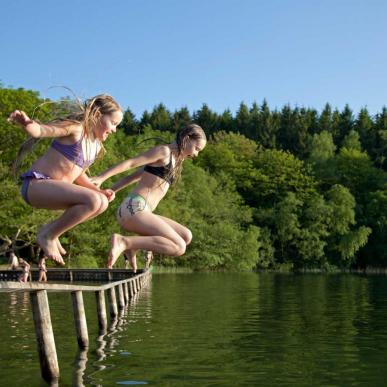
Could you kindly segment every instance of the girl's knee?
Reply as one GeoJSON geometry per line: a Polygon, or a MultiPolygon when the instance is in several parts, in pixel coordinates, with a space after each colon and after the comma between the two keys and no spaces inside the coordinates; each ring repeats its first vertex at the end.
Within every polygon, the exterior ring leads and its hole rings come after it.
{"type": "Polygon", "coordinates": [[[176,249],[175,252],[175,256],[181,256],[185,254],[186,248],[187,245],[183,239],[180,240],[175,242],[176,249]]]}
{"type": "Polygon", "coordinates": [[[193,236],[191,231],[187,228],[185,231],[184,238],[184,240],[187,246],[188,245],[191,243],[193,236]]]}
{"type": "Polygon", "coordinates": [[[105,195],[92,191],[88,196],[85,204],[86,204],[89,213],[100,213],[107,209],[108,203],[108,201],[105,195]]]}
{"type": "Polygon", "coordinates": [[[104,194],[100,194],[101,203],[98,213],[102,213],[103,212],[108,208],[109,202],[107,198],[104,194]]]}

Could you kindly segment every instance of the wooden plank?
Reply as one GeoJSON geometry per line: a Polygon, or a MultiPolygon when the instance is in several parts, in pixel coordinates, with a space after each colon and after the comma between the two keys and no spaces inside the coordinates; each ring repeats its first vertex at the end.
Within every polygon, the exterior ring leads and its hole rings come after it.
{"type": "Polygon", "coordinates": [[[112,287],[108,289],[108,300],[110,313],[111,317],[115,318],[118,314],[116,298],[116,295],[114,287],[112,287]]]}
{"type": "Polygon", "coordinates": [[[129,280],[131,281],[128,281],[129,293],[129,298],[132,298],[134,295],[133,284],[133,280],[129,280]]]}
{"type": "Polygon", "coordinates": [[[127,305],[129,301],[128,283],[129,282],[126,282],[122,284],[124,293],[124,299],[125,305],[127,305]]]}
{"type": "Polygon", "coordinates": [[[100,335],[105,333],[107,329],[107,319],[106,308],[104,290],[100,290],[95,292],[97,305],[97,311],[100,335]]]}
{"type": "Polygon", "coordinates": [[[123,286],[122,288],[123,283],[122,285],[121,283],[117,285],[116,288],[118,292],[118,305],[119,309],[123,309],[125,306],[124,297],[123,286]]]}
{"type": "MultiPolygon", "coordinates": [[[[122,269],[71,269],[49,268],[47,272],[47,277],[49,282],[56,281],[96,281],[103,282],[123,280],[137,275],[132,270],[122,269]]],[[[17,281],[22,270],[0,270],[0,281],[17,281]]],[[[39,272],[37,268],[32,268],[31,271],[32,279],[37,280],[39,272]]],[[[142,273],[144,271],[139,269],[138,274],[142,273]]]]}
{"type": "Polygon", "coordinates": [[[77,335],[77,339],[79,347],[83,349],[88,347],[89,345],[88,331],[84,306],[82,291],[73,291],[71,293],[73,309],[75,326],[77,335]]]}
{"type": "Polygon", "coordinates": [[[141,278],[147,274],[147,272],[139,274],[135,277],[124,279],[122,280],[100,285],[84,285],[62,284],[44,283],[32,282],[24,283],[13,281],[0,281],[0,292],[4,291],[15,290],[32,291],[37,290],[60,291],[91,291],[106,290],[120,284],[141,278]]]}
{"type": "Polygon", "coordinates": [[[42,378],[50,383],[56,381],[60,377],[55,342],[52,327],[47,293],[44,289],[40,291],[35,291],[30,294],[30,298],[35,328],[41,371],[42,378]]]}

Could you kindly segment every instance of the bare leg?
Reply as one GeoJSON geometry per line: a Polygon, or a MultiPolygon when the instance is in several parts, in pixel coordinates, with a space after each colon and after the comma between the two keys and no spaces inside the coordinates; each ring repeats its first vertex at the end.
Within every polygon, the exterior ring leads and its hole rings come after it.
{"type": "Polygon", "coordinates": [[[183,238],[187,246],[191,243],[192,239],[192,234],[190,230],[186,227],[175,221],[169,218],[159,215],[155,215],[157,216],[167,223],[183,238]]]}
{"type": "Polygon", "coordinates": [[[59,236],[76,225],[101,213],[107,208],[108,203],[107,199],[104,195],[90,189],[66,182],[55,180],[32,180],[29,187],[28,196],[31,205],[38,208],[53,209],[63,209],[65,210],[59,218],[44,226],[38,233],[37,240],[48,258],[52,259],[59,263],[65,264],[59,250],[59,246],[57,240],[59,236]]]}
{"type": "Polygon", "coordinates": [[[177,256],[184,254],[186,246],[184,239],[164,220],[158,216],[148,211],[144,211],[125,219],[125,223],[121,225],[124,229],[144,236],[125,237],[116,233],[112,237],[112,247],[109,254],[108,267],[112,267],[121,253],[126,250],[149,250],[168,255],[177,256]]]}

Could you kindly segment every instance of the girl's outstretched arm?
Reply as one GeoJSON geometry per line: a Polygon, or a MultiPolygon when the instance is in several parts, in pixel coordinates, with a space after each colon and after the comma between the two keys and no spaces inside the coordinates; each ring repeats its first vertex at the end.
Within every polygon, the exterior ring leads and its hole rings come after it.
{"type": "Polygon", "coordinates": [[[165,145],[160,145],[152,149],[133,158],[124,161],[108,169],[98,176],[93,178],[93,182],[98,186],[102,184],[106,180],[111,177],[117,174],[123,173],[129,169],[136,168],[144,165],[149,164],[155,163],[164,159],[170,156],[170,148],[165,145]]]}
{"type": "Polygon", "coordinates": [[[111,189],[115,192],[117,192],[122,189],[129,185],[134,183],[140,180],[142,175],[144,171],[143,167],[132,174],[121,179],[112,186],[111,189]]]}
{"type": "Polygon", "coordinates": [[[29,135],[34,138],[53,137],[62,137],[67,136],[74,133],[79,130],[82,130],[81,125],[76,123],[63,121],[64,122],[57,122],[50,124],[41,124],[29,118],[27,114],[23,111],[16,110],[12,112],[8,118],[8,122],[12,122],[17,124],[21,126],[25,131],[29,135]]]}

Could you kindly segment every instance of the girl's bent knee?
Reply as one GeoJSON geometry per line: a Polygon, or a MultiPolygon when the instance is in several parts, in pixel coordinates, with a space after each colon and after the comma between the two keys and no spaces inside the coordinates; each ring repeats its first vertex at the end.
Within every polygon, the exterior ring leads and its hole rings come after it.
{"type": "Polygon", "coordinates": [[[185,254],[186,248],[186,244],[183,240],[177,243],[176,244],[175,256],[181,256],[185,254]]]}
{"type": "MultiPolygon", "coordinates": [[[[91,192],[87,199],[85,204],[89,213],[99,213],[100,211],[103,207],[103,202],[102,204],[103,198],[101,197],[105,195],[103,195],[97,192],[91,192]]],[[[107,198],[105,196],[106,200],[107,202],[107,198]]]]}
{"type": "Polygon", "coordinates": [[[184,238],[186,245],[189,245],[191,242],[193,237],[192,232],[188,229],[187,228],[185,234],[184,238]]]}
{"type": "Polygon", "coordinates": [[[100,194],[101,199],[101,203],[100,208],[98,212],[98,213],[102,213],[103,212],[108,208],[109,202],[107,198],[104,194],[100,194]]]}

